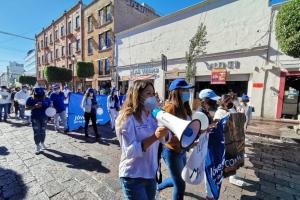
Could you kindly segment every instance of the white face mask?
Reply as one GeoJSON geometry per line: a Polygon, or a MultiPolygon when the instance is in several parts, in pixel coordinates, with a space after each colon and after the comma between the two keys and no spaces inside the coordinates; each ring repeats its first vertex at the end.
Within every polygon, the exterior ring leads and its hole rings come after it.
{"type": "Polygon", "coordinates": [[[57,93],[60,93],[60,89],[58,89],[54,91],[57,93]]]}
{"type": "Polygon", "coordinates": [[[23,92],[27,92],[28,90],[27,89],[23,89],[23,92]]]}
{"type": "Polygon", "coordinates": [[[146,110],[151,112],[151,111],[157,107],[157,100],[155,96],[151,96],[153,97],[147,97],[149,98],[145,99],[144,103],[143,103],[146,110]]]}

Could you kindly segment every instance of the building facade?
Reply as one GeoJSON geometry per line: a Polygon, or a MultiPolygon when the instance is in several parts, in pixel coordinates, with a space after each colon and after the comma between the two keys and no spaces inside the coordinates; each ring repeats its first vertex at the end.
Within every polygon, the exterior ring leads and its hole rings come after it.
{"type": "MultiPolygon", "coordinates": [[[[191,38],[196,34],[199,25],[203,23],[207,29],[207,38],[209,42],[206,47],[206,53],[197,60],[196,68],[194,97],[197,97],[201,89],[212,88],[220,95],[231,91],[236,93],[240,96],[246,92],[251,98],[251,103],[255,108],[254,115],[270,118],[281,117],[280,95],[283,95],[280,84],[282,69],[278,60],[286,56],[279,50],[274,34],[274,27],[276,11],[275,6],[271,6],[269,0],[242,0],[236,1],[218,0],[208,0],[172,14],[135,27],[116,34],[116,63],[120,89],[128,87],[128,83],[136,79],[152,79],[158,93],[162,97],[167,97],[168,93],[167,89],[171,81],[178,77],[185,78],[185,71],[186,63],[185,54],[188,50],[191,38]],[[162,54],[167,57],[167,70],[162,70],[162,54]]],[[[299,62],[291,58],[286,59],[297,63],[294,70],[299,71],[299,62]]],[[[291,70],[286,64],[286,71],[291,70]]]]}
{"type": "Polygon", "coordinates": [[[67,68],[73,70],[73,83],[75,87],[77,84],[77,79],[74,67],[77,61],[82,61],[82,48],[83,30],[82,21],[83,17],[82,13],[83,9],[83,4],[81,0],[77,4],[67,11],[65,11],[63,15],[56,20],[52,21],[51,25],[43,29],[43,31],[36,35],[36,43],[37,77],[38,82],[45,82],[44,74],[43,71],[46,66],[54,66],[67,68]]]}
{"type": "Polygon", "coordinates": [[[84,47],[83,60],[93,62],[95,69],[95,74],[93,78],[87,79],[87,85],[96,88],[102,88],[111,87],[111,83],[113,79],[114,65],[113,59],[114,51],[114,34],[140,24],[142,24],[158,17],[154,10],[144,4],[140,4],[132,0],[95,0],[84,9],[84,47]]]}
{"type": "Polygon", "coordinates": [[[28,51],[26,56],[24,60],[24,75],[29,76],[36,76],[36,60],[35,49],[33,49],[28,51]]]}

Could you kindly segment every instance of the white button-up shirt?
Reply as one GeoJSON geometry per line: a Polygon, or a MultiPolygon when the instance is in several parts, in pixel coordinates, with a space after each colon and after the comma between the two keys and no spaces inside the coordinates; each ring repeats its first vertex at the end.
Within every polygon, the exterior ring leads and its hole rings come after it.
{"type": "Polygon", "coordinates": [[[150,146],[144,153],[142,150],[140,142],[154,134],[157,127],[157,124],[155,120],[151,115],[151,114],[147,116],[143,111],[142,116],[142,123],[138,122],[133,115],[130,115],[120,128],[117,128],[116,133],[120,142],[122,151],[121,159],[119,167],[119,177],[138,178],[155,179],[158,167],[157,158],[159,141],[157,141],[150,146]]]}

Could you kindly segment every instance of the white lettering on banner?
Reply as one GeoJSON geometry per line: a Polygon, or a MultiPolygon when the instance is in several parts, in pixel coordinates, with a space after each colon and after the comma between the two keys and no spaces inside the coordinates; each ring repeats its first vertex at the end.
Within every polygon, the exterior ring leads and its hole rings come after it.
{"type": "Polygon", "coordinates": [[[84,121],[84,116],[78,115],[74,117],[74,124],[83,123],[84,121]]]}
{"type": "Polygon", "coordinates": [[[244,154],[240,154],[242,155],[237,155],[237,157],[235,158],[230,159],[225,161],[225,167],[234,167],[232,166],[236,165],[237,162],[244,159],[244,154]]]}

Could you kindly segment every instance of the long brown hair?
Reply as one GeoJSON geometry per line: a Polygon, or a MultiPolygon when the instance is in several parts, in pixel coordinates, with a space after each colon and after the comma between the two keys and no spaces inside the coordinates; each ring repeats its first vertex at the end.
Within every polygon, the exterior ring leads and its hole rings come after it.
{"type": "Polygon", "coordinates": [[[179,89],[174,89],[176,90],[173,90],[169,93],[168,102],[174,104],[175,106],[175,112],[176,116],[181,117],[179,118],[186,119],[187,117],[192,115],[192,111],[190,107],[189,102],[183,102],[182,99],[181,94],[179,89]]]}
{"type": "Polygon", "coordinates": [[[153,84],[149,81],[141,80],[136,80],[138,81],[134,81],[133,85],[129,88],[126,95],[126,99],[120,111],[119,117],[117,118],[116,123],[117,127],[121,127],[123,123],[131,114],[140,122],[142,122],[142,111],[144,107],[143,104],[143,100],[141,95],[143,91],[146,87],[150,85],[154,88],[153,84]]]}

